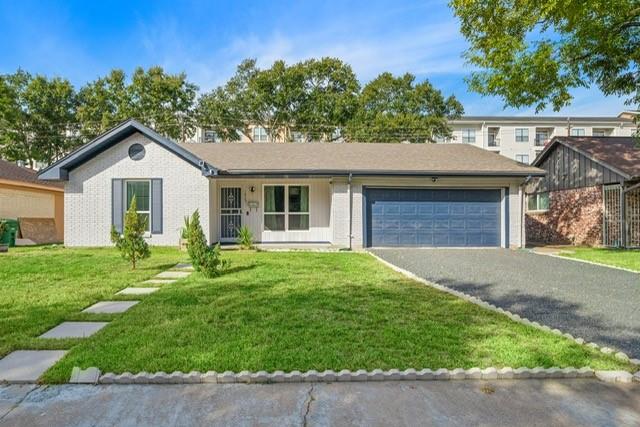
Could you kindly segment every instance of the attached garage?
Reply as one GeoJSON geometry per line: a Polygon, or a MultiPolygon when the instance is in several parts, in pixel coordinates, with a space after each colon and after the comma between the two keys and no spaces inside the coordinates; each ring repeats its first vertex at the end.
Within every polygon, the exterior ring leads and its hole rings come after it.
{"type": "Polygon", "coordinates": [[[502,206],[503,190],[495,189],[454,189],[432,188],[365,188],[366,222],[365,220],[366,246],[377,247],[501,247],[502,231],[507,229],[502,218],[502,206]]]}

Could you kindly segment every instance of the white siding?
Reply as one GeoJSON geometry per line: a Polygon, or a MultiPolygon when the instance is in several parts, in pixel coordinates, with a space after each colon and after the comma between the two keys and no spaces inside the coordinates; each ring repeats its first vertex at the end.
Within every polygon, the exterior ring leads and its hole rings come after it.
{"type": "MultiPolygon", "coordinates": [[[[357,177],[352,180],[353,215],[352,232],[353,237],[352,244],[353,249],[362,249],[364,240],[363,235],[363,217],[364,213],[363,198],[363,186],[408,187],[466,188],[502,189],[509,186],[509,245],[513,248],[521,247],[521,217],[519,187],[521,180],[500,178],[453,178],[442,177],[434,184],[430,178],[363,178],[357,177]]],[[[334,244],[348,246],[349,215],[349,199],[345,184],[334,182],[333,201],[332,210],[335,214],[333,223],[334,233],[334,244]],[[346,235],[345,240],[340,237],[346,235]]]]}
{"type": "Polygon", "coordinates": [[[219,240],[219,213],[220,187],[240,187],[242,200],[242,224],[250,228],[257,242],[331,242],[332,238],[331,225],[331,185],[329,179],[235,179],[221,178],[217,180],[215,202],[211,204],[216,208],[215,215],[216,238],[212,240],[219,240]],[[284,231],[280,232],[264,231],[263,222],[263,188],[265,184],[309,185],[309,231],[284,231]],[[258,208],[250,208],[250,203],[256,203],[258,208]],[[253,186],[254,191],[250,192],[253,186]]]}
{"type": "Polygon", "coordinates": [[[150,245],[177,246],[184,216],[191,214],[195,209],[199,210],[205,235],[209,235],[209,183],[200,170],[140,134],[136,134],[122,141],[83,164],[69,173],[69,180],[65,186],[65,245],[70,246],[103,246],[111,244],[109,236],[111,227],[112,206],[111,191],[112,179],[163,178],[163,234],[154,234],[147,239],[150,245]],[[142,160],[134,161],[128,157],[128,148],[134,143],[140,143],[145,147],[146,155],[142,160]]]}

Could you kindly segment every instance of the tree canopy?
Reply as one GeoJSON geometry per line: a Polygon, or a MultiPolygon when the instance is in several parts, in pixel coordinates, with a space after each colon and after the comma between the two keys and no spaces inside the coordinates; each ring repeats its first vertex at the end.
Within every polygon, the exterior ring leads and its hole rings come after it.
{"type": "Polygon", "coordinates": [[[557,111],[572,102],[571,89],[596,84],[604,94],[627,97],[627,102],[637,107],[640,103],[640,3],[636,0],[451,0],[450,4],[461,23],[461,31],[471,46],[466,53],[467,60],[479,69],[469,77],[470,88],[482,94],[501,96],[508,107],[535,106],[537,112],[549,106],[557,111]]]}

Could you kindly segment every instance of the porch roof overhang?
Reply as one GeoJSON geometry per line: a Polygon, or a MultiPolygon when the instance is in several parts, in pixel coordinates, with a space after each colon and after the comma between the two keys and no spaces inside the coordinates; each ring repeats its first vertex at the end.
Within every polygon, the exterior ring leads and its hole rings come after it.
{"type": "Polygon", "coordinates": [[[519,173],[513,172],[506,173],[502,172],[473,171],[473,170],[461,172],[459,171],[410,171],[405,170],[389,171],[363,170],[234,170],[230,171],[222,170],[218,170],[216,174],[205,174],[205,176],[214,176],[221,179],[227,179],[247,177],[257,178],[320,177],[347,176],[360,177],[438,177],[444,176],[449,177],[482,177],[515,178],[542,177],[546,175],[546,171],[534,172],[523,172],[519,173]]]}

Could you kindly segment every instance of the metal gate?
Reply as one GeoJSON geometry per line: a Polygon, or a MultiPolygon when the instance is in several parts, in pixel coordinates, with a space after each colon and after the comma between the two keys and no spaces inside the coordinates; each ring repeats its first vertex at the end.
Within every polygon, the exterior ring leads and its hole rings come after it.
{"type": "Polygon", "coordinates": [[[635,248],[640,247],[640,188],[638,188],[625,192],[625,211],[626,229],[627,233],[626,238],[626,247],[635,248]]]}
{"type": "Polygon", "coordinates": [[[220,219],[221,223],[220,236],[221,240],[235,240],[238,234],[238,230],[241,226],[242,217],[241,196],[241,188],[237,187],[222,187],[220,193],[220,219]]]}
{"type": "Polygon", "coordinates": [[[603,245],[610,247],[621,247],[623,243],[622,240],[623,220],[621,207],[622,189],[621,184],[603,186],[603,200],[604,204],[603,215],[603,245]]]}

